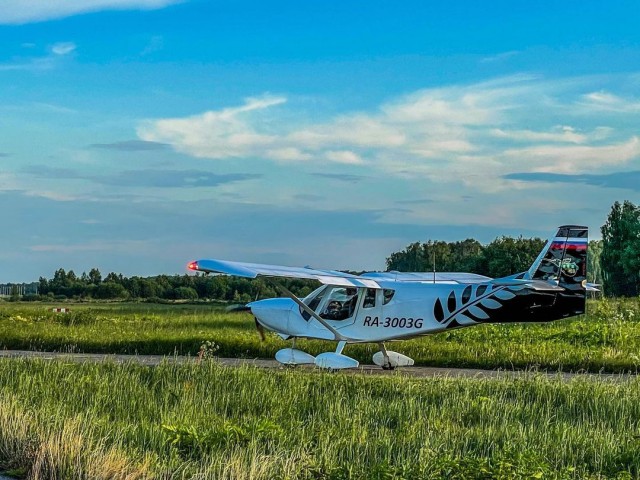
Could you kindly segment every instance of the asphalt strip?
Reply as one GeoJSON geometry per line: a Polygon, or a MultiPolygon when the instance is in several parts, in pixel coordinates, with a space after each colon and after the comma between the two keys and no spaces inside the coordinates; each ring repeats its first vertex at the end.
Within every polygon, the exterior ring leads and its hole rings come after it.
{"type": "MultiPolygon", "coordinates": [[[[573,373],[531,369],[527,370],[515,370],[499,369],[493,370],[479,369],[417,366],[399,368],[393,371],[386,371],[375,365],[362,365],[355,369],[344,370],[345,373],[354,374],[386,376],[401,376],[414,378],[455,377],[485,379],[490,378],[521,377],[540,374],[553,378],[560,378],[566,380],[578,377],[602,381],[625,381],[637,379],[637,374],[620,374],[579,372],[573,373]]],[[[61,359],[66,361],[85,362],[137,363],[143,365],[154,366],[164,362],[183,364],[197,363],[200,361],[197,357],[183,356],[139,355],[97,354],[50,352],[42,352],[11,350],[0,350],[0,358],[36,358],[48,360],[56,360],[61,359]]],[[[284,369],[293,367],[286,367],[271,359],[220,358],[214,360],[225,366],[234,367],[249,365],[267,369],[284,369]]],[[[310,371],[318,368],[313,366],[296,367],[310,371]]]]}

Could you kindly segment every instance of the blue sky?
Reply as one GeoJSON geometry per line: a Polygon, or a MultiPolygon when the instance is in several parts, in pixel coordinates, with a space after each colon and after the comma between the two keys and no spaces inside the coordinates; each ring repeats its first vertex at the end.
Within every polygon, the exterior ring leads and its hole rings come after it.
{"type": "Polygon", "coordinates": [[[559,223],[587,224],[596,238],[614,200],[640,201],[640,5],[637,1],[497,2],[221,2],[198,0],[69,0],[63,1],[7,0],[0,11],[0,195],[3,208],[0,241],[0,282],[35,280],[61,267],[80,273],[94,267],[133,276],[183,272],[187,261],[205,257],[347,269],[383,269],[386,256],[414,241],[432,239],[456,240],[473,237],[487,243],[499,235],[548,236],[559,223]]]}

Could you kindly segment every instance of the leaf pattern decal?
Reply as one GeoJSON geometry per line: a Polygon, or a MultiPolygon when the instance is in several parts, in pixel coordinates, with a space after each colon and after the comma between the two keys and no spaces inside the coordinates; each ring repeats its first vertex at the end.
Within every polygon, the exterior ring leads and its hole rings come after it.
{"type": "Polygon", "coordinates": [[[468,303],[471,297],[472,287],[473,286],[469,285],[464,289],[462,296],[462,303],[464,304],[468,303]]]}
{"type": "Polygon", "coordinates": [[[470,313],[474,316],[480,319],[487,319],[490,317],[489,316],[485,311],[478,307],[474,305],[471,305],[468,309],[469,313],[470,313]]]}
{"type": "Polygon", "coordinates": [[[477,297],[481,296],[487,291],[488,287],[488,285],[486,284],[481,284],[477,287],[476,291],[476,295],[477,297]]]}
{"type": "Polygon", "coordinates": [[[435,303],[434,310],[434,315],[435,319],[439,322],[443,322],[445,317],[444,315],[444,311],[440,299],[437,299],[435,303]]]}
{"type": "Polygon", "coordinates": [[[478,323],[467,316],[461,313],[457,315],[456,314],[455,320],[461,325],[471,325],[476,323],[478,323]]]}
{"type": "Polygon", "coordinates": [[[485,298],[480,301],[480,304],[484,307],[491,309],[496,309],[501,308],[502,304],[495,300],[491,298],[485,298]]]}
{"type": "Polygon", "coordinates": [[[457,303],[456,300],[455,292],[453,290],[448,297],[447,306],[449,313],[450,314],[454,312],[455,312],[457,303]]]}
{"type": "Polygon", "coordinates": [[[488,284],[468,285],[461,291],[452,290],[446,298],[436,298],[434,306],[434,317],[436,321],[450,328],[455,328],[485,321],[491,319],[491,310],[497,310],[503,307],[505,302],[516,297],[516,292],[526,288],[526,286],[512,285],[495,288],[492,284],[488,284]]]}
{"type": "Polygon", "coordinates": [[[493,295],[499,299],[504,300],[509,300],[515,297],[517,295],[505,289],[504,290],[500,290],[496,291],[493,295]]]}

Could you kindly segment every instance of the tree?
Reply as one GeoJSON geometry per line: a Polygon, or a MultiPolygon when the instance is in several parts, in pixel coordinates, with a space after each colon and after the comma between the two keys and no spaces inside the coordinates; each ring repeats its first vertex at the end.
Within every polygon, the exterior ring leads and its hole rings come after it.
{"type": "Polygon", "coordinates": [[[386,260],[387,266],[387,270],[408,271],[424,271],[426,267],[427,263],[423,246],[419,242],[415,242],[406,247],[404,251],[392,253],[386,260]]]}
{"type": "Polygon", "coordinates": [[[21,299],[21,295],[20,295],[18,286],[17,285],[13,285],[11,288],[11,292],[10,301],[15,302],[19,301],[21,299]]]}
{"type": "Polygon", "coordinates": [[[93,292],[94,297],[98,299],[110,299],[127,298],[129,295],[126,289],[121,285],[117,283],[111,282],[104,282],[97,286],[93,292]]]}
{"type": "Polygon", "coordinates": [[[603,275],[601,266],[602,240],[591,240],[588,245],[587,264],[587,281],[596,284],[602,285],[603,281],[603,275]]]}
{"type": "Polygon", "coordinates": [[[173,290],[173,297],[176,299],[197,300],[198,296],[196,290],[190,287],[178,287],[173,290]]]}
{"type": "Polygon", "coordinates": [[[614,203],[606,223],[602,227],[602,242],[601,265],[603,272],[603,286],[606,294],[612,296],[637,296],[640,290],[640,261],[637,256],[640,252],[640,208],[629,201],[625,201],[622,205],[618,202],[614,203]]]}
{"type": "Polygon", "coordinates": [[[544,241],[539,238],[526,239],[522,237],[515,238],[503,236],[495,240],[485,247],[483,254],[483,274],[491,277],[498,278],[525,271],[529,269],[544,246],[544,241]]]}
{"type": "Polygon", "coordinates": [[[96,268],[92,268],[89,273],[89,282],[96,285],[102,282],[102,277],[100,271],[96,268]]]}
{"type": "Polygon", "coordinates": [[[49,291],[50,290],[49,285],[50,285],[49,281],[45,278],[41,276],[40,278],[39,276],[38,287],[38,291],[39,291],[41,295],[46,295],[49,291]]]}

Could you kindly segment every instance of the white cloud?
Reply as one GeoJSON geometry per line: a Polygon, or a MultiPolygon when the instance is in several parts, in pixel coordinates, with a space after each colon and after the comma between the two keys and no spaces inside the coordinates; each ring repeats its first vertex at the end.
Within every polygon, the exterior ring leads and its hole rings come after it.
{"type": "Polygon", "coordinates": [[[597,170],[606,167],[623,165],[635,158],[640,157],[640,139],[636,135],[628,140],[620,143],[601,146],[572,146],[542,145],[504,151],[504,157],[514,159],[527,158],[527,170],[531,171],[555,173],[573,173],[597,170]]]}
{"type": "Polygon", "coordinates": [[[363,162],[359,155],[351,151],[345,150],[340,151],[330,151],[326,152],[325,157],[332,162],[348,164],[359,164],[363,163],[363,162]]]}
{"type": "Polygon", "coordinates": [[[73,52],[77,47],[75,43],[71,42],[59,42],[51,46],[51,50],[53,54],[62,56],[67,55],[73,52]]]}
{"type": "Polygon", "coordinates": [[[496,137],[518,141],[531,142],[541,141],[550,142],[573,143],[582,144],[588,139],[587,135],[579,133],[573,127],[567,126],[559,126],[548,132],[541,132],[529,130],[511,130],[495,129],[491,131],[496,137]]]}
{"type": "Polygon", "coordinates": [[[509,51],[485,57],[480,60],[481,63],[489,63],[500,62],[508,59],[518,55],[522,52],[519,51],[509,51]]]}
{"type": "Polygon", "coordinates": [[[254,156],[269,156],[269,150],[273,151],[274,158],[283,153],[285,146],[275,144],[278,137],[257,132],[251,121],[251,114],[286,102],[286,98],[273,96],[247,98],[242,106],[231,108],[226,108],[219,111],[210,111],[192,117],[165,119],[147,123],[138,128],[138,134],[143,140],[151,141],[155,138],[165,138],[164,143],[172,144],[177,150],[197,157],[218,159],[254,156]]]}
{"type": "Polygon", "coordinates": [[[498,180],[503,174],[526,171],[586,173],[629,164],[640,157],[640,141],[631,125],[639,121],[634,110],[627,107],[625,121],[604,125],[598,108],[585,109],[586,100],[599,105],[620,105],[623,100],[612,94],[593,94],[589,79],[550,81],[528,76],[515,76],[481,83],[420,90],[386,102],[370,112],[348,112],[319,123],[294,114],[297,124],[287,120],[292,115],[281,115],[286,98],[269,96],[246,99],[241,106],[210,111],[190,117],[153,120],[139,126],[138,135],[145,140],[171,144],[177,150],[197,157],[221,160],[233,158],[259,158],[284,162],[326,161],[357,166],[362,165],[396,176],[407,177],[423,176],[439,182],[466,183],[484,191],[507,187],[511,182],[498,180]]]}
{"type": "Polygon", "coordinates": [[[23,24],[33,22],[43,21],[80,14],[105,10],[148,9],[158,9],[177,3],[182,0],[46,0],[3,0],[0,10],[0,24],[23,24]]]}
{"type": "Polygon", "coordinates": [[[622,113],[635,112],[640,112],[640,102],[636,99],[626,99],[617,95],[601,90],[602,91],[591,92],[583,95],[581,105],[586,108],[591,110],[607,112],[618,112],[622,113]]]}
{"type": "Polygon", "coordinates": [[[54,68],[64,61],[63,59],[75,51],[77,47],[75,43],[71,42],[57,42],[49,47],[47,56],[35,57],[27,57],[15,60],[12,63],[0,64],[0,71],[38,71],[49,70],[54,68]]]}

